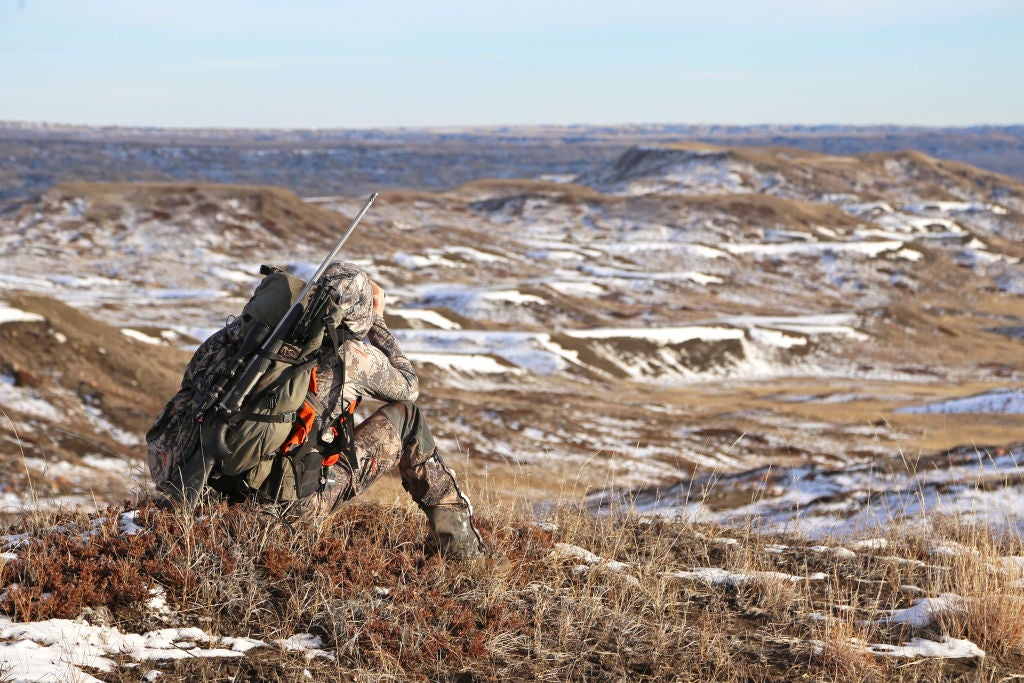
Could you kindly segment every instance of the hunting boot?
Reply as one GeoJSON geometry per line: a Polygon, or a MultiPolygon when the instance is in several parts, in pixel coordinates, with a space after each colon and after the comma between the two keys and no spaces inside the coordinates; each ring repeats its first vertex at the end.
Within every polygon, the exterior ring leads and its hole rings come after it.
{"type": "Polygon", "coordinates": [[[425,549],[428,554],[439,554],[446,559],[463,560],[470,559],[486,553],[487,548],[472,521],[472,508],[469,500],[458,485],[455,472],[445,464],[435,446],[425,458],[417,443],[413,442],[407,450],[409,460],[401,470],[403,485],[427,516],[430,527],[425,549]]]}
{"type": "Polygon", "coordinates": [[[472,522],[470,508],[438,507],[424,508],[429,521],[430,530],[425,549],[428,554],[440,554],[444,559],[459,560],[466,560],[478,557],[485,553],[486,548],[472,522]]]}
{"type": "Polygon", "coordinates": [[[444,463],[421,411],[413,402],[402,401],[388,404],[379,410],[388,418],[391,435],[390,442],[402,445],[399,466],[403,486],[427,516],[430,528],[425,548],[428,553],[436,553],[448,559],[469,559],[486,553],[487,548],[472,522],[472,508],[469,500],[458,486],[455,472],[444,463]]]}

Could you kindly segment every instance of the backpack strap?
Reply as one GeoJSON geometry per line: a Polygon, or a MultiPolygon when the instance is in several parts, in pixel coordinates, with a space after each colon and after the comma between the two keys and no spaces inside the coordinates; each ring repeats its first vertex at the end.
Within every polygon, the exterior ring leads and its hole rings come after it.
{"type": "Polygon", "coordinates": [[[332,414],[336,406],[344,401],[344,387],[346,379],[346,372],[347,364],[345,354],[345,346],[348,339],[348,331],[346,325],[340,325],[341,331],[339,336],[338,328],[332,325],[327,325],[325,332],[330,350],[333,355],[341,364],[340,381],[333,384],[331,393],[328,397],[327,403],[331,408],[332,414]]]}
{"type": "MultiPolygon", "coordinates": [[[[247,421],[266,423],[291,423],[295,421],[298,416],[297,411],[291,411],[275,415],[265,415],[253,414],[243,415],[243,419],[247,421]]],[[[231,420],[230,422],[234,423],[238,420],[231,420]]]]}
{"type": "MultiPolygon", "coordinates": [[[[246,407],[230,417],[227,421],[231,427],[245,421],[250,421],[266,423],[293,423],[298,415],[294,410],[276,415],[258,415],[253,413],[265,396],[265,391],[249,398],[246,407]]],[[[300,364],[294,365],[283,372],[272,384],[276,385],[289,380],[296,375],[302,372],[311,364],[317,362],[315,357],[300,364]]]]}

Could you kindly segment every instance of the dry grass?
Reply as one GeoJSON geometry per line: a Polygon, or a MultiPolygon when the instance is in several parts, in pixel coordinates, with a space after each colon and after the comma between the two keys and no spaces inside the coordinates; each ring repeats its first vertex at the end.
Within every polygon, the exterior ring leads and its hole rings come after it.
{"type": "MultiPolygon", "coordinates": [[[[214,505],[186,518],[143,504],[135,521],[146,531],[129,537],[119,531],[120,510],[108,509],[98,521],[79,514],[54,514],[27,520],[10,532],[30,534],[15,559],[0,566],[0,607],[18,621],[56,617],[104,619],[127,633],[175,625],[198,626],[215,635],[252,637],[267,641],[307,632],[319,636],[335,659],[309,659],[272,648],[259,648],[236,660],[192,659],[157,663],[167,681],[260,680],[329,680],[506,680],[771,681],[998,680],[1021,668],[1024,637],[1024,595],[1001,557],[1021,554],[1020,543],[945,520],[927,534],[891,529],[886,549],[837,554],[800,539],[762,536],[754,527],[730,529],[622,515],[597,518],[578,506],[555,509],[540,523],[507,506],[495,506],[479,523],[495,557],[480,563],[449,563],[423,554],[424,520],[414,507],[363,504],[346,507],[323,525],[291,528],[270,512],[255,507],[214,505]],[[970,639],[989,655],[979,660],[906,659],[872,654],[867,643],[902,644],[916,637],[939,641],[946,637],[970,639]],[[938,613],[935,622],[918,626],[884,623],[890,610],[909,607],[918,596],[960,594],[964,608],[938,613]],[[153,614],[144,606],[154,588],[163,588],[174,616],[153,614]],[[734,578],[720,582],[679,573],[719,568],[734,578]],[[962,553],[935,554],[954,542],[962,544],[962,553]]],[[[137,681],[143,672],[124,666],[112,673],[91,672],[103,681],[137,681]]]]}
{"type": "Polygon", "coordinates": [[[972,525],[951,523],[944,519],[938,528],[951,549],[960,551],[952,555],[945,564],[947,571],[939,575],[932,590],[957,594],[962,598],[954,607],[938,614],[938,628],[954,637],[971,640],[988,653],[1024,669],[1024,566],[1007,561],[1007,557],[1018,557],[1022,554],[1020,538],[1011,544],[988,529],[972,525]]]}

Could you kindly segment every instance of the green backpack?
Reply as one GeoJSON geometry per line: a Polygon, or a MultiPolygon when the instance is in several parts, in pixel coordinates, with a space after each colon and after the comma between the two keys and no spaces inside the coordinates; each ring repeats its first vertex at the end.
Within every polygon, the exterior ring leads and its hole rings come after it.
{"type": "Polygon", "coordinates": [[[304,290],[306,283],[278,267],[260,266],[263,277],[238,320],[220,332],[216,349],[202,357],[194,373],[196,382],[173,397],[146,436],[148,465],[159,488],[168,484],[181,488],[180,479],[209,478],[209,483],[229,498],[255,498],[266,501],[291,501],[313,494],[327,486],[331,468],[343,455],[349,464],[355,463],[352,416],[358,401],[353,401],[329,429],[324,423],[327,408],[316,397],[316,365],[322,347],[328,343],[341,360],[340,382],[344,385],[344,356],[345,332],[337,291],[327,284],[312,287],[298,317],[274,354],[260,348],[304,290]],[[220,402],[230,392],[243,368],[259,355],[270,364],[236,410],[224,411],[220,402]],[[329,443],[320,437],[326,432],[334,437],[329,443]]]}
{"type": "Polygon", "coordinates": [[[344,387],[344,350],[346,329],[337,290],[322,277],[379,194],[374,191],[315,272],[309,285],[278,268],[260,267],[264,277],[244,309],[239,324],[231,323],[209,340],[205,354],[193,358],[186,375],[190,378],[167,404],[146,434],[148,468],[158,489],[188,506],[196,504],[207,483],[223,492],[271,500],[296,500],[326,488],[330,467],[344,455],[353,471],[356,465],[352,420],[357,400],[347,407],[332,425],[323,425],[325,409],[316,398],[316,368],[322,345],[327,341],[341,362],[339,390],[344,387]]]}
{"type": "MultiPolygon", "coordinates": [[[[328,444],[320,441],[326,409],[315,396],[317,389],[316,369],[322,346],[327,343],[342,362],[340,381],[344,384],[344,357],[338,351],[344,347],[345,328],[336,290],[324,283],[311,290],[302,316],[275,354],[263,356],[271,363],[238,410],[226,415],[209,396],[197,397],[193,405],[199,405],[200,439],[204,454],[213,454],[216,464],[210,484],[226,493],[269,500],[294,500],[323,489],[328,479],[328,469],[343,453],[350,463],[354,458],[352,414],[357,402],[349,406],[333,425],[335,438],[328,444]]],[[[262,266],[260,272],[265,276],[242,311],[240,341],[224,366],[209,369],[218,375],[211,392],[216,400],[230,386],[238,369],[245,366],[260,351],[260,345],[289,310],[307,283],[275,267],[262,266]]]]}

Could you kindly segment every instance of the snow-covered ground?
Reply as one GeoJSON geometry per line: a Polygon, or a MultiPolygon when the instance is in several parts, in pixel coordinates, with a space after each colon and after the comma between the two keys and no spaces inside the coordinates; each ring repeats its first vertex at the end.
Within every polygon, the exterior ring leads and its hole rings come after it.
{"type": "Polygon", "coordinates": [[[901,521],[919,525],[933,516],[945,516],[1018,534],[1024,533],[1024,521],[1018,513],[1024,503],[1024,490],[1014,483],[1024,477],[1024,451],[1018,450],[992,452],[979,449],[909,467],[904,459],[889,463],[877,462],[834,469],[814,465],[786,468],[764,468],[736,474],[712,474],[659,490],[628,496],[612,491],[592,495],[592,504],[601,509],[627,508],[641,514],[715,522],[741,526],[752,522],[760,529],[778,532],[795,532],[815,538],[856,538],[901,521]],[[725,509],[716,508],[714,501],[717,491],[748,491],[750,502],[725,509]]]}
{"type": "MultiPolygon", "coordinates": [[[[433,363],[463,373],[485,372],[518,374],[524,372],[539,376],[563,373],[574,366],[596,372],[605,364],[632,378],[657,383],[688,381],[705,381],[710,378],[733,377],[747,379],[798,374],[803,376],[844,372],[839,368],[812,367],[806,358],[794,359],[775,352],[796,347],[811,348],[818,337],[834,337],[865,340],[867,336],[855,330],[856,316],[847,313],[818,316],[732,317],[685,327],[597,328],[564,332],[564,338],[545,333],[454,330],[446,325],[434,330],[400,330],[395,332],[403,348],[420,362],[433,363]],[[705,367],[686,363],[685,347],[697,344],[720,359],[705,367]],[[493,355],[508,361],[503,365],[493,363],[493,355]],[[637,342],[647,345],[639,351],[630,350],[637,342]]],[[[436,319],[417,311],[412,319],[444,321],[443,316],[436,319]]]]}
{"type": "Polygon", "coordinates": [[[961,413],[984,414],[1011,414],[1016,415],[1024,413],[1024,391],[1012,389],[1004,389],[963,397],[955,398],[917,406],[909,406],[898,409],[896,413],[915,414],[954,414],[961,413]]]}
{"type": "MultiPolygon", "coordinates": [[[[258,648],[278,648],[282,650],[306,652],[307,656],[333,658],[333,654],[325,649],[319,637],[306,633],[266,642],[255,639],[213,636],[198,628],[167,628],[141,633],[124,633],[116,626],[93,625],[87,620],[52,619],[36,622],[14,622],[0,615],[0,668],[5,682],[16,683],[71,681],[78,683],[100,683],[100,679],[86,673],[86,668],[110,673],[122,665],[114,663],[126,657],[137,662],[143,671],[142,680],[155,681],[162,675],[159,669],[147,667],[156,661],[189,658],[228,658],[243,657],[251,650],[258,648]]],[[[160,609],[161,603],[155,598],[151,603],[152,609],[160,609]]]]}

